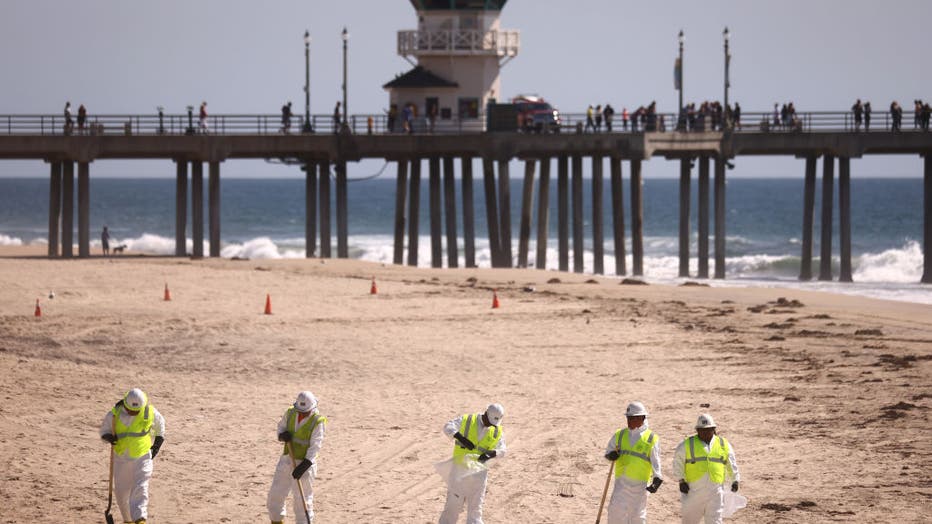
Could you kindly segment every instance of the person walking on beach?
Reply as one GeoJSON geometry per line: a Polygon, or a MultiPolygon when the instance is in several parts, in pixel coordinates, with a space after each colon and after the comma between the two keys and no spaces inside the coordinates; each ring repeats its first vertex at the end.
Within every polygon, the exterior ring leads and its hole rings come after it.
{"type": "Polygon", "coordinates": [[[153,461],[164,442],[165,420],[156,408],[149,403],[147,395],[141,389],[133,388],[105,415],[100,428],[100,437],[112,445],[113,489],[116,501],[125,523],[145,524],[147,517],[147,509],[149,497],[148,485],[153,471],[153,461]]]}
{"type": "Polygon", "coordinates": [[[79,133],[84,133],[87,116],[87,111],[84,105],[80,104],[78,109],[77,116],[77,122],[79,133]]]}
{"type": "Polygon", "coordinates": [[[864,113],[864,118],[865,132],[869,132],[870,127],[871,115],[871,105],[869,101],[865,101],[863,109],[864,113]]]}
{"type": "Polygon", "coordinates": [[[504,409],[500,404],[494,403],[489,405],[484,413],[465,414],[446,423],[443,429],[443,433],[454,440],[453,457],[453,465],[448,481],[448,488],[445,506],[439,519],[439,524],[455,524],[465,504],[467,508],[466,524],[482,524],[482,507],[486,489],[488,472],[486,463],[492,459],[500,459],[505,456],[506,448],[501,422],[504,415],[504,409]]]}
{"type": "Polygon", "coordinates": [[[854,131],[859,132],[862,121],[863,111],[863,106],[860,100],[861,99],[857,99],[855,104],[851,107],[854,117],[854,131]]]}
{"type": "Polygon", "coordinates": [[[278,461],[267,499],[267,509],[272,524],[282,524],[286,515],[286,498],[291,492],[296,524],[309,524],[313,519],[313,481],[317,473],[317,459],[323,440],[327,419],[319,414],[318,401],[311,391],[301,391],[292,406],[287,409],[277,425],[278,440],[284,443],[284,449],[278,461]]]}
{"type": "Polygon", "coordinates": [[[662,483],[660,448],[659,439],[653,431],[648,428],[647,420],[648,412],[642,402],[632,402],[627,407],[625,414],[627,421],[627,427],[616,431],[609,441],[606,449],[605,458],[613,462],[615,482],[608,509],[608,524],[646,524],[648,492],[655,493],[662,483]]]}
{"type": "Polygon", "coordinates": [[[678,479],[681,496],[681,518],[683,524],[697,524],[704,518],[705,524],[721,524],[724,505],[724,486],[730,477],[731,481],[730,488],[732,492],[738,492],[740,477],[734,451],[727,439],[716,434],[716,425],[711,415],[703,414],[698,417],[696,425],[697,435],[689,436],[677,446],[674,456],[673,467],[674,478],[678,479]]]}
{"type": "Polygon", "coordinates": [[[208,124],[207,120],[208,116],[207,109],[207,105],[206,101],[202,101],[199,111],[199,128],[201,132],[205,134],[208,133],[208,124]]]}
{"type": "Polygon", "coordinates": [[[108,257],[110,254],[110,248],[109,244],[110,238],[110,234],[106,225],[103,228],[101,235],[101,240],[103,255],[108,257]]]}
{"type": "Polygon", "coordinates": [[[291,109],[292,105],[291,101],[288,101],[281,109],[282,132],[286,134],[290,133],[291,120],[293,114],[291,109]]]}
{"type": "Polygon", "coordinates": [[[70,101],[67,101],[64,110],[64,115],[65,121],[64,130],[65,134],[71,134],[73,127],[73,123],[71,106],[70,101]]]}

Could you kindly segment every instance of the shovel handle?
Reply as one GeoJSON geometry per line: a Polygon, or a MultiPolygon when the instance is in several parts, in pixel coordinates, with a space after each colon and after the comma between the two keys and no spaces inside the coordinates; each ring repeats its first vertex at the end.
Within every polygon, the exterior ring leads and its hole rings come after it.
{"type": "Polygon", "coordinates": [[[609,485],[611,481],[612,474],[614,469],[614,461],[612,461],[606,478],[600,503],[596,521],[596,524],[600,524],[601,516],[606,498],[609,485]]]}
{"type": "MultiPolygon", "coordinates": [[[[303,487],[300,481],[300,478],[294,480],[296,480],[299,493],[308,523],[310,521],[309,508],[308,508],[306,499],[304,493],[303,487]]],[[[292,442],[288,441],[286,444],[293,468],[297,468],[297,465],[292,446],[292,442]]]]}

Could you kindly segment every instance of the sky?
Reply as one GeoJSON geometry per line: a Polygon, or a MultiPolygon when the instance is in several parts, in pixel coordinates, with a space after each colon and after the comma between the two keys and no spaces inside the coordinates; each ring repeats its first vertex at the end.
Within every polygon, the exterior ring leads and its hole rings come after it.
{"type": "MultiPolygon", "coordinates": [[[[169,113],[183,113],[185,106],[207,101],[212,113],[277,113],[284,101],[293,100],[296,113],[304,113],[304,30],[311,33],[311,112],[328,115],[341,94],[343,26],[349,30],[349,113],[378,113],[388,106],[388,93],[380,86],[411,67],[396,51],[396,31],[416,28],[416,13],[408,0],[266,0],[159,0],[151,3],[122,0],[3,0],[0,9],[0,115],[28,113],[60,114],[66,100],[87,106],[89,114],[154,114],[160,104],[169,113]]],[[[580,113],[591,103],[632,108],[656,100],[661,111],[675,111],[678,96],[673,85],[673,64],[678,51],[677,32],[685,32],[684,97],[689,102],[723,98],[723,27],[730,27],[732,56],[730,100],[740,102],[745,113],[770,110],[775,102],[793,101],[798,110],[848,110],[856,98],[871,101],[877,114],[896,99],[909,111],[913,98],[932,99],[928,22],[932,16],[931,0],[779,0],[651,0],[510,0],[501,13],[502,28],[521,31],[521,52],[502,69],[502,94],[538,93],[563,112],[580,113]]],[[[910,157],[874,157],[852,161],[852,176],[920,176],[921,159],[910,157]]],[[[803,176],[802,160],[784,158],[739,158],[732,176],[803,176]]],[[[99,161],[92,166],[92,175],[174,176],[172,163],[99,161]]],[[[268,165],[260,161],[225,162],[223,176],[300,176],[298,169],[268,165]]],[[[0,176],[47,176],[47,167],[40,162],[0,162],[0,176]]],[[[676,165],[657,159],[645,166],[645,176],[676,176],[676,165]]],[[[350,167],[350,176],[376,170],[381,163],[366,162],[350,167]]]]}

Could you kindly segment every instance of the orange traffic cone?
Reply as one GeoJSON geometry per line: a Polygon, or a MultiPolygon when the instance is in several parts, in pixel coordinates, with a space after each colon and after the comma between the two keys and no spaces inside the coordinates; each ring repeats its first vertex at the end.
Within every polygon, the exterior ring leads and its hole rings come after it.
{"type": "Polygon", "coordinates": [[[492,307],[493,309],[500,308],[500,304],[499,300],[497,296],[497,290],[493,290],[493,296],[492,307]]]}
{"type": "Polygon", "coordinates": [[[265,307],[264,314],[269,315],[273,314],[272,313],[272,309],[271,304],[270,294],[267,294],[266,302],[265,307]]]}
{"type": "Polygon", "coordinates": [[[372,279],[370,290],[370,294],[374,295],[378,294],[378,292],[376,282],[374,276],[372,279]]]}
{"type": "Polygon", "coordinates": [[[34,315],[36,317],[41,317],[42,315],[41,308],[39,303],[39,299],[36,299],[36,303],[34,315]]]}
{"type": "Polygon", "coordinates": [[[168,286],[166,282],[164,290],[164,301],[171,301],[171,294],[168,286]]]}

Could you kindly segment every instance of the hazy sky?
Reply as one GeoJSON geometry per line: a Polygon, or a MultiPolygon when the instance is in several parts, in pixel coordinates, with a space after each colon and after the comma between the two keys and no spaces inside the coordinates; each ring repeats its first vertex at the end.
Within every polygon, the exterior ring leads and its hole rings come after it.
{"type": "MultiPolygon", "coordinates": [[[[342,58],[340,32],[345,25],[350,32],[349,103],[350,113],[376,113],[387,107],[388,95],[380,86],[411,66],[396,53],[396,31],[416,28],[416,15],[408,0],[273,1],[237,0],[161,0],[150,2],[119,0],[3,0],[0,19],[0,68],[3,72],[0,113],[60,113],[65,100],[88,106],[89,113],[153,113],[159,104],[172,114],[206,99],[212,113],[277,113],[284,101],[293,100],[296,113],[303,113],[304,53],[303,32],[311,31],[311,112],[328,114],[341,95],[342,58]]],[[[511,0],[502,12],[502,27],[521,31],[521,52],[502,71],[502,94],[539,93],[565,112],[583,112],[588,104],[611,102],[617,110],[656,101],[662,111],[675,111],[677,96],[671,77],[680,28],[686,35],[684,82],[686,101],[721,99],[723,71],[722,28],[731,28],[732,86],[729,99],[739,101],[745,112],[768,110],[776,102],[794,101],[798,111],[848,109],[857,97],[873,102],[875,113],[883,112],[895,98],[909,111],[914,98],[932,99],[932,61],[929,56],[931,0],[788,0],[768,2],[753,0],[575,0],[511,0]]],[[[851,163],[853,175],[919,175],[922,163],[917,157],[859,159],[851,163]]],[[[740,159],[733,175],[802,175],[802,161],[792,159],[740,159]]],[[[98,162],[93,164],[92,174],[123,175],[128,167],[140,174],[173,176],[170,162],[98,162]]],[[[298,176],[297,170],[235,160],[224,164],[223,175],[298,176]]],[[[0,176],[46,175],[48,168],[39,162],[2,162],[0,176]]],[[[646,176],[675,174],[674,164],[657,159],[644,167],[646,176]]]]}

